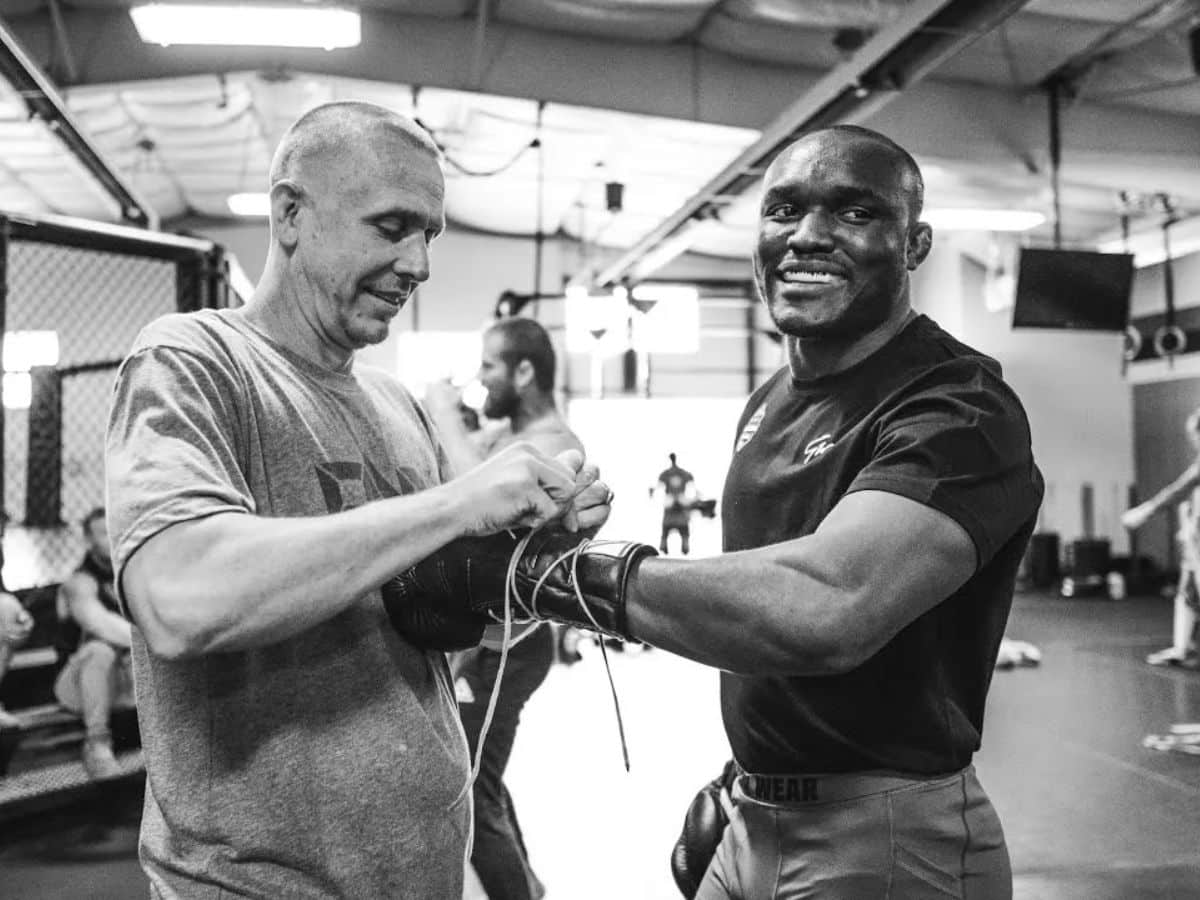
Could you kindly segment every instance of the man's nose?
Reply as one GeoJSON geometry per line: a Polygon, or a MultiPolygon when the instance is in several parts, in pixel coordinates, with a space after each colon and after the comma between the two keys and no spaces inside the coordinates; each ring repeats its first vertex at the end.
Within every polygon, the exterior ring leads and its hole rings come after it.
{"type": "Polygon", "coordinates": [[[833,236],[830,219],[827,213],[819,210],[815,210],[806,213],[799,219],[794,230],[788,235],[788,244],[792,249],[809,251],[816,250],[831,250],[833,246],[833,236]]]}
{"type": "Polygon", "coordinates": [[[397,246],[396,258],[393,263],[393,269],[396,274],[409,277],[417,282],[425,282],[430,276],[430,265],[429,246],[425,239],[424,233],[419,232],[406,236],[397,246]]]}

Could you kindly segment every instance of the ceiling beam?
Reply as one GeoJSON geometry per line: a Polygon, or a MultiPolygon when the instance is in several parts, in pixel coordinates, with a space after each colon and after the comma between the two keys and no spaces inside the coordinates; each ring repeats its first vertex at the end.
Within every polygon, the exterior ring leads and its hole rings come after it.
{"type": "Polygon", "coordinates": [[[603,286],[627,279],[643,279],[689,247],[688,235],[708,219],[719,217],[720,205],[716,198],[740,195],[755,185],[773,158],[802,132],[838,122],[861,122],[964,47],[1020,9],[1026,0],[927,0],[911,3],[902,15],[867,41],[850,59],[831,70],[763,130],[761,137],[695,194],[621,256],[589,277],[589,273],[580,273],[576,278],[603,286]]]}
{"type": "Polygon", "coordinates": [[[39,119],[116,203],[123,221],[144,228],[157,228],[157,213],[102,156],[76,124],[55,88],[25,52],[15,36],[0,21],[0,72],[23,100],[30,116],[39,119]]]}

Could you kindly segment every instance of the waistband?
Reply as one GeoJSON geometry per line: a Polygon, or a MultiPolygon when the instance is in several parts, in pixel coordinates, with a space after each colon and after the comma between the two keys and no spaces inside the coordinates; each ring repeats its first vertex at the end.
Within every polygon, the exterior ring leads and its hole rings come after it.
{"type": "Polygon", "coordinates": [[[748,799],[771,804],[784,805],[844,801],[880,793],[958,778],[972,769],[968,767],[960,771],[928,776],[882,772],[875,773],[819,774],[758,774],[745,772],[738,767],[736,782],[748,799]]]}

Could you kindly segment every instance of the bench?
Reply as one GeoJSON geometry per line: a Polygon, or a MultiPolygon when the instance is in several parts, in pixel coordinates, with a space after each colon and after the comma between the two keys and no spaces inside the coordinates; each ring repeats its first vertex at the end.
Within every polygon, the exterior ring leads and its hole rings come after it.
{"type": "MultiPolygon", "coordinates": [[[[15,653],[0,688],[0,700],[19,722],[18,727],[0,730],[0,821],[32,809],[62,802],[94,788],[97,783],[90,780],[81,763],[81,750],[85,732],[81,718],[56,703],[53,692],[54,681],[65,660],[64,648],[58,645],[57,583],[13,591],[34,618],[34,627],[26,644],[15,653]]],[[[116,710],[112,722],[114,749],[123,772],[119,780],[144,776],[135,710],[116,710]]]]}

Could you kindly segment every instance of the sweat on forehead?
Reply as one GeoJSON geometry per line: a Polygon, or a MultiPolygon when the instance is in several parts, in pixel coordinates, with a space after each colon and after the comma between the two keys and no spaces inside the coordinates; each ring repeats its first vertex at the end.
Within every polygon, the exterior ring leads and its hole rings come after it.
{"type": "Polygon", "coordinates": [[[283,136],[273,160],[270,172],[271,186],[284,179],[300,179],[303,170],[310,165],[325,166],[331,161],[346,160],[361,153],[381,138],[397,138],[417,152],[425,152],[436,159],[439,150],[428,134],[414,121],[392,110],[370,103],[358,101],[342,101],[317,106],[300,117],[283,136]]]}

